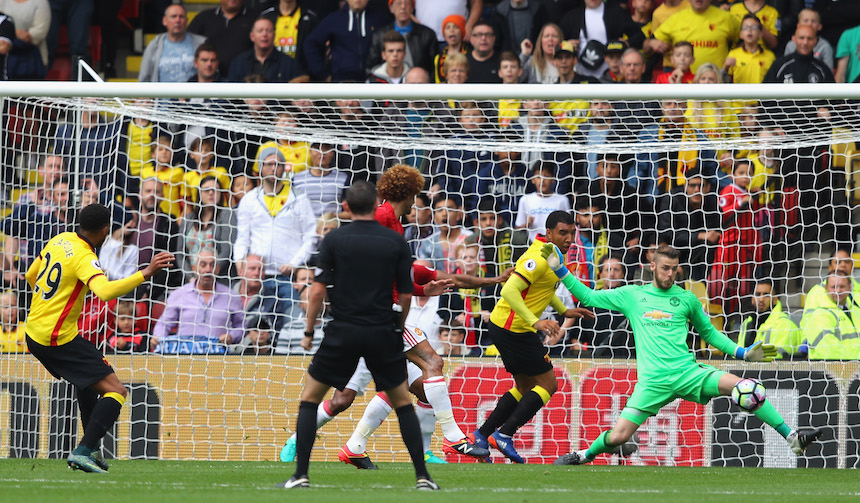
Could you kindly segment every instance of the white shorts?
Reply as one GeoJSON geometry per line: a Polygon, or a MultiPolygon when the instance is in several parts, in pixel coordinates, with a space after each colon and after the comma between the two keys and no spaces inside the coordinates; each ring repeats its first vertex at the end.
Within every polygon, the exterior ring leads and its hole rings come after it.
{"type": "MultiPolygon", "coordinates": [[[[345,387],[346,389],[350,389],[356,392],[357,396],[363,396],[366,389],[372,379],[372,375],[366,365],[364,358],[360,358],[355,372],[345,387]]],[[[417,380],[423,377],[423,371],[412,362],[407,361],[407,382],[410,386],[417,380]]]]}

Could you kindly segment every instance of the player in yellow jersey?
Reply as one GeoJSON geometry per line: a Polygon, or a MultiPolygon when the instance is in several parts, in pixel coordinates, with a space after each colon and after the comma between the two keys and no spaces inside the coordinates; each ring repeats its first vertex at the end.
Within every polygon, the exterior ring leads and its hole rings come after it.
{"type": "Polygon", "coordinates": [[[506,369],[514,378],[516,386],[501,396],[493,411],[481,427],[473,433],[475,444],[484,448],[491,445],[516,464],[526,462],[514,449],[512,436],[544,406],[558,389],[558,384],[544,344],[554,345],[563,334],[556,320],[539,320],[540,316],[549,305],[568,318],[595,317],[590,311],[580,308],[568,309],[555,294],[558,284],[557,278],[547,264],[542,247],[548,241],[566,251],[571,245],[575,228],[574,216],[564,211],[553,211],[546,219],[546,236],[539,236],[517,262],[514,272],[501,290],[502,298],[491,313],[488,334],[499,351],[506,369]]]}
{"type": "Polygon", "coordinates": [[[78,232],[64,232],[52,238],[42,250],[26,272],[26,280],[34,291],[26,326],[26,342],[30,351],[53,376],[67,380],[76,387],[84,434],[80,443],[67,459],[70,468],[104,474],[108,468],[99,448],[102,438],[115,422],[127,395],[126,389],[97,348],[78,334],[78,320],[86,294],[91,291],[105,302],[125,294],[173,263],[174,255],[164,252],[157,254],[146,268],[128,277],[109,282],[102,270],[94,250],[102,245],[110,229],[111,211],[101,204],[91,204],[80,212],[78,232]]]}

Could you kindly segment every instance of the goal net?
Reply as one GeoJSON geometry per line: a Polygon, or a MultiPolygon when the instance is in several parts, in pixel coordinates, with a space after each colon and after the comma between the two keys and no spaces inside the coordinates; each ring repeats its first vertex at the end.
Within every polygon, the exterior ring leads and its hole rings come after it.
{"type": "MultiPolygon", "coordinates": [[[[111,235],[98,252],[107,277],[114,280],[138,269],[160,250],[176,254],[177,265],[116,302],[87,297],[79,325],[81,334],[99,348],[129,388],[129,403],[103,446],[109,458],[275,460],[294,429],[303,376],[312,355],[300,347],[316,248],[326,232],[344,223],[342,190],[357,179],[375,181],[396,163],[416,167],[425,176],[426,188],[403,223],[415,258],[440,271],[493,278],[505,272],[541,233],[549,212],[571,211],[577,223],[566,258],[569,269],[593,289],[652,282],[651,260],[658,245],[673,245],[681,254],[677,284],[695,293],[713,324],[743,346],[759,339],[779,345],[780,359],[770,364],[749,364],[726,357],[691,329],[686,343],[701,363],[762,381],[774,406],[792,427],[823,427],[823,439],[798,458],[775,431],[724,397],[701,404],[676,399],[645,423],[622,454],[602,455],[596,463],[702,466],[855,467],[860,465],[860,315],[853,270],[860,159],[856,145],[860,131],[856,91],[832,86],[615,86],[495,86],[241,85],[159,86],[81,84],[10,91],[2,107],[2,262],[0,455],[12,457],[65,457],[81,435],[72,386],[51,377],[26,350],[23,335],[31,291],[23,276],[43,245],[56,233],[74,229],[79,208],[96,201],[110,206],[113,216],[111,235]]],[[[618,313],[595,309],[596,319],[565,324],[566,334],[548,349],[559,380],[559,393],[516,435],[517,449],[530,462],[550,462],[568,451],[584,448],[617,420],[636,383],[636,345],[627,321],[618,313]]],[[[414,300],[411,315],[443,359],[456,419],[466,433],[475,430],[513,383],[486,332],[501,287],[494,286],[414,300]]],[[[350,408],[321,428],[313,459],[334,461],[374,393],[372,386],[350,408]]],[[[389,418],[367,445],[375,461],[407,460],[394,418],[389,418]]],[[[438,428],[428,447],[444,458],[438,428]]],[[[563,287],[557,293],[568,306],[577,305],[563,287]]],[[[318,325],[314,348],[323,337],[318,325]]]]}

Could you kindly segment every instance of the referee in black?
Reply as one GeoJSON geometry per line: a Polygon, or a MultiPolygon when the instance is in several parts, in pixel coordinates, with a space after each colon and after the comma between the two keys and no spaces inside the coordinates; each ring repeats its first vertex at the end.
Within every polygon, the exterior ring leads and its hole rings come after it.
{"type": "Polygon", "coordinates": [[[421,433],[406,382],[406,360],[403,350],[402,330],[409,308],[413,289],[411,277],[412,258],[408,246],[402,236],[375,221],[374,214],[377,203],[377,189],[370,182],[358,181],[348,188],[345,197],[347,208],[352,214],[352,223],[333,231],[322,241],[318,257],[318,271],[310,290],[306,332],[301,346],[310,350],[315,325],[327,292],[330,302],[331,322],[326,326],[324,338],[308,369],[301,397],[297,422],[297,463],[294,475],[280,485],[287,489],[310,486],[308,476],[309,461],[316,434],[317,407],[331,386],[342,390],[354,373],[360,357],[364,357],[378,390],[386,392],[397,414],[403,439],[415,466],[418,490],[437,490],[438,486],[427,472],[423,456],[421,433]],[[392,308],[395,304],[393,286],[399,294],[399,312],[392,308]]]}

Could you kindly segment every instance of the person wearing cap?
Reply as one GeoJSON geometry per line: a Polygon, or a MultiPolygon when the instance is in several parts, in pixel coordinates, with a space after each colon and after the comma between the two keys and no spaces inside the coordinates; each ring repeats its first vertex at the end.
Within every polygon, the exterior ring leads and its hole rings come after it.
{"type": "Polygon", "coordinates": [[[624,52],[630,47],[625,40],[616,39],[608,42],[606,46],[606,52],[604,58],[607,68],[599,78],[602,83],[617,83],[623,81],[623,76],[621,72],[621,58],[624,52]]]}
{"type": "Polygon", "coordinates": [[[447,82],[447,77],[445,69],[445,63],[448,57],[458,53],[464,56],[471,51],[471,47],[468,43],[464,42],[466,21],[463,16],[455,15],[450,15],[444,19],[442,27],[445,39],[444,44],[440,52],[434,59],[434,68],[435,82],[440,83],[447,82]]]}
{"type": "Polygon", "coordinates": [[[629,11],[613,3],[605,3],[601,0],[585,0],[584,5],[570,12],[562,19],[560,26],[568,38],[575,40],[574,45],[578,52],[578,60],[577,71],[585,75],[597,77],[603,74],[607,67],[604,59],[607,41],[626,37],[632,47],[640,48],[645,39],[645,35],[632,20],[629,11]]]}
{"type": "MultiPolygon", "coordinates": [[[[406,51],[404,61],[409,68],[420,67],[432,75],[433,67],[438,50],[438,46],[434,30],[412,20],[415,9],[414,0],[388,0],[388,6],[395,19],[393,23],[383,27],[374,33],[367,62],[367,68],[368,74],[383,62],[382,53],[384,49],[383,37],[389,31],[394,30],[401,34],[406,40],[406,51]]],[[[462,25],[465,26],[465,19],[462,25]]]]}
{"type": "MultiPolygon", "coordinates": [[[[292,297],[290,277],[294,269],[306,263],[313,249],[316,232],[316,219],[312,205],[306,195],[297,193],[285,177],[286,158],[277,146],[269,146],[260,150],[257,158],[260,174],[261,183],[243,197],[237,209],[237,233],[233,251],[233,260],[238,263],[251,254],[260,256],[264,264],[264,292],[277,298],[276,313],[287,313],[292,297]]],[[[282,316],[275,319],[274,328],[279,331],[286,319],[282,316]]]]}

